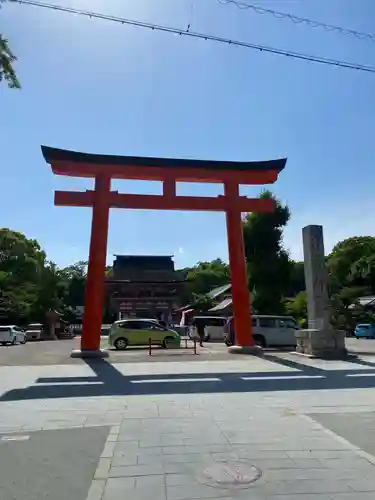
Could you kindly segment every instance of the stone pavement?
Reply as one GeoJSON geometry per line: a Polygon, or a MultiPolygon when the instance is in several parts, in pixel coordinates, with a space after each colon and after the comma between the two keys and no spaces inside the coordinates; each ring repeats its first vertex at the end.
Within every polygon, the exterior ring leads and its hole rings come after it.
{"type": "Polygon", "coordinates": [[[112,364],[102,361],[73,365],[14,367],[0,367],[0,462],[10,464],[0,468],[0,498],[17,500],[44,498],[78,500],[109,500],[129,497],[133,500],[245,499],[266,500],[324,500],[370,500],[375,498],[375,413],[375,357],[369,356],[351,362],[317,361],[286,353],[268,355],[263,359],[248,357],[226,361],[161,363],[157,362],[112,364]],[[28,496],[24,496],[24,485],[29,477],[34,479],[28,496]]]}
{"type": "MultiPolygon", "coordinates": [[[[70,357],[71,351],[80,347],[80,337],[58,341],[29,342],[25,345],[0,347],[0,366],[27,366],[62,365],[71,364],[78,365],[82,364],[81,360],[70,357]]],[[[110,358],[112,363],[160,362],[164,361],[165,363],[196,361],[206,362],[214,360],[232,360],[236,356],[228,354],[228,348],[222,343],[207,342],[203,350],[197,345],[198,356],[194,355],[193,344],[189,342],[188,349],[183,348],[179,350],[167,351],[159,348],[153,349],[152,356],[148,356],[148,348],[131,347],[123,351],[110,350],[110,358]]],[[[374,340],[346,338],[346,346],[349,351],[359,355],[375,357],[375,344],[374,340]]],[[[101,348],[108,349],[108,337],[101,337],[101,348]]]]}
{"type": "MultiPolygon", "coordinates": [[[[70,357],[71,351],[80,347],[80,337],[58,341],[29,342],[25,345],[9,346],[4,347],[0,346],[0,366],[15,366],[75,364],[81,364],[81,360],[70,357]]],[[[230,357],[227,347],[222,343],[211,343],[206,344],[204,350],[197,346],[198,356],[194,354],[194,345],[192,341],[187,341],[187,349],[183,341],[183,349],[173,350],[165,350],[154,346],[151,357],[149,356],[148,347],[129,347],[123,351],[118,351],[113,348],[109,349],[111,361],[118,363],[125,362],[164,361],[168,362],[181,361],[206,361],[213,358],[225,360],[230,357]]],[[[108,349],[108,337],[102,337],[101,342],[101,348],[108,349]]]]}
{"type": "MultiPolygon", "coordinates": [[[[25,439],[18,441],[1,441],[0,446],[0,496],[1,500],[31,500],[43,498],[49,498],[55,500],[64,500],[74,498],[85,498],[91,485],[98,461],[110,429],[109,427],[89,427],[83,428],[39,431],[28,434],[24,433],[20,436],[25,439]]],[[[7,436],[14,439],[19,436],[7,436]]]]}

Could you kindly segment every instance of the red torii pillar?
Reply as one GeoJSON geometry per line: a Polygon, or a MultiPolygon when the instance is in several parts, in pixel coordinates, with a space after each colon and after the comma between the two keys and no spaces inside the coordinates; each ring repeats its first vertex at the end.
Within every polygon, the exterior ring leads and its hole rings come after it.
{"type": "Polygon", "coordinates": [[[96,177],[92,213],[92,222],[89,255],[85,296],[84,312],[82,329],[81,346],[81,351],[92,352],[100,351],[100,340],[103,311],[104,291],[104,282],[106,262],[109,219],[110,200],[109,199],[111,180],[109,176],[104,174],[96,177]]]}
{"type": "MultiPolygon", "coordinates": [[[[239,197],[239,187],[238,183],[228,182],[224,184],[224,194],[231,201],[230,206],[226,211],[226,219],[229,261],[230,266],[231,282],[232,305],[234,320],[234,326],[236,341],[236,345],[241,347],[244,352],[246,346],[253,347],[252,325],[250,309],[250,297],[248,283],[243,234],[242,221],[242,213],[236,205],[239,197]]],[[[233,350],[239,350],[235,348],[233,350]]]]}
{"type": "Polygon", "coordinates": [[[263,162],[218,162],[195,160],[182,160],[140,157],[124,157],[105,155],[94,155],[50,148],[42,146],[43,155],[55,174],[82,177],[93,177],[95,181],[95,191],[77,192],[55,191],[55,205],[68,206],[92,207],[92,222],[81,346],[80,351],[73,351],[72,356],[87,357],[104,357],[109,353],[100,350],[100,342],[102,318],[109,215],[110,208],[223,211],[226,215],[233,310],[237,345],[233,348],[237,352],[253,352],[253,342],[249,292],[247,278],[242,225],[242,212],[266,212],[274,210],[274,202],[270,199],[249,199],[239,195],[239,184],[266,184],[276,182],[279,172],[285,167],[286,159],[263,162]],[[150,180],[163,181],[163,195],[136,195],[122,194],[111,190],[111,178],[150,180]],[[178,182],[214,182],[224,184],[224,196],[214,197],[176,196],[176,184],[178,182]]]}

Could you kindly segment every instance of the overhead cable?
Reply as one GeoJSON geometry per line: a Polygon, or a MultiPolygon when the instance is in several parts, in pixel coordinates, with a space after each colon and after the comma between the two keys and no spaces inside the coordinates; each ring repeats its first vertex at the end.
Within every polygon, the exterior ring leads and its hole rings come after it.
{"type": "Polygon", "coordinates": [[[318,56],[291,51],[234,39],[188,30],[184,30],[179,28],[151,23],[120,17],[113,16],[91,11],[89,11],[42,2],[35,0],[13,0],[17,3],[39,7],[67,13],[119,23],[125,25],[129,25],[161,32],[165,32],[219,43],[246,48],[296,59],[308,61],[322,64],[355,70],[371,73],[375,73],[375,67],[339,60],[318,56]]]}
{"type": "Polygon", "coordinates": [[[244,1],[236,0],[217,0],[217,2],[223,5],[233,5],[242,10],[252,10],[258,14],[268,14],[278,19],[285,19],[297,24],[304,24],[313,28],[322,28],[328,31],[333,31],[345,35],[350,35],[360,39],[375,42],[375,34],[371,34],[350,29],[336,25],[329,24],[303,17],[300,17],[289,13],[277,11],[271,9],[258,6],[244,1]]]}

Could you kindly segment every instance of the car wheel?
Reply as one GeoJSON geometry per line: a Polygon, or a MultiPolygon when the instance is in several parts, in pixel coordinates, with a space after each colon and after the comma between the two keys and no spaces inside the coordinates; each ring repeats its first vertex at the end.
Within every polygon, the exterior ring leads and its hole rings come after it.
{"type": "Polygon", "coordinates": [[[114,343],[114,347],[118,350],[123,350],[127,348],[128,344],[128,340],[125,338],[118,338],[114,343]]]}
{"type": "Polygon", "coordinates": [[[1,344],[4,346],[8,345],[7,344],[7,342],[2,342],[1,344]]]}
{"type": "Polygon", "coordinates": [[[257,345],[263,348],[267,347],[266,346],[266,343],[265,338],[261,335],[257,334],[255,335],[254,336],[254,341],[255,345],[257,345]]]}
{"type": "Polygon", "coordinates": [[[206,342],[209,342],[210,340],[210,336],[211,335],[207,334],[205,335],[203,340],[206,342]]]}
{"type": "Polygon", "coordinates": [[[22,342],[21,340],[21,344],[26,344],[27,341],[26,336],[22,342]]]}
{"type": "Polygon", "coordinates": [[[161,345],[162,345],[162,347],[166,349],[167,347],[168,349],[168,345],[174,342],[174,338],[172,337],[165,337],[161,345]]]}

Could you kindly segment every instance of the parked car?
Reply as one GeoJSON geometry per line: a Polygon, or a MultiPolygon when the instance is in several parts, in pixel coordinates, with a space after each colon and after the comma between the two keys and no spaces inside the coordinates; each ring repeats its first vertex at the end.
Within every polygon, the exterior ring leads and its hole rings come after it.
{"type": "Polygon", "coordinates": [[[180,344],[180,335],[175,331],[162,326],[160,324],[156,319],[141,319],[135,318],[116,321],[112,326],[109,333],[108,340],[109,346],[114,347],[119,350],[123,350],[129,346],[143,346],[149,344],[150,337],[153,343],[160,343],[161,346],[165,348],[170,347],[178,347],[180,344]]]}
{"type": "Polygon", "coordinates": [[[19,327],[15,325],[9,325],[5,326],[0,326],[0,343],[3,345],[7,345],[11,344],[16,345],[18,341],[19,343],[24,344],[27,342],[26,332],[19,327]]]}
{"type": "Polygon", "coordinates": [[[181,337],[187,337],[189,336],[190,328],[189,326],[185,326],[177,325],[173,324],[175,325],[171,325],[171,329],[172,329],[177,332],[180,336],[181,337]]]}
{"type": "Polygon", "coordinates": [[[109,334],[110,330],[112,325],[110,324],[102,324],[101,327],[101,335],[106,336],[109,334]]]}
{"type": "MultiPolygon", "coordinates": [[[[224,327],[227,321],[227,317],[213,316],[195,316],[193,319],[194,323],[196,321],[201,323],[204,325],[205,331],[204,341],[216,340],[217,341],[224,341],[224,327]]],[[[196,333],[193,328],[189,330],[191,336],[196,336],[196,333]]]]}
{"type": "MultiPolygon", "coordinates": [[[[277,347],[286,346],[295,347],[296,345],[295,331],[299,329],[297,321],[291,316],[254,315],[253,315],[252,318],[253,334],[254,342],[262,347],[268,347],[272,346],[277,347]]],[[[228,346],[232,345],[235,341],[233,337],[233,317],[229,318],[225,327],[225,342],[228,346]]]]}
{"type": "Polygon", "coordinates": [[[40,340],[42,336],[43,332],[44,329],[43,324],[37,323],[33,324],[29,324],[26,329],[26,334],[27,340],[40,340]]]}
{"type": "Polygon", "coordinates": [[[59,329],[55,332],[58,339],[61,340],[65,340],[74,338],[76,335],[73,325],[68,325],[70,326],[66,326],[62,329],[59,329]]]}
{"type": "Polygon", "coordinates": [[[354,333],[356,338],[367,338],[371,339],[375,338],[375,324],[360,324],[355,327],[355,331],[354,333]]]}

